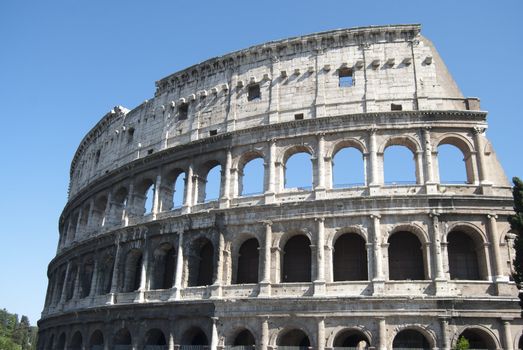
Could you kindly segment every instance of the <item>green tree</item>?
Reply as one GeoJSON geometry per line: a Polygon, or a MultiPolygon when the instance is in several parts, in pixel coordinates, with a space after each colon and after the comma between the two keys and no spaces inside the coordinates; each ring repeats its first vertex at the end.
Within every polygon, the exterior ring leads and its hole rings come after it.
{"type": "Polygon", "coordinates": [[[470,344],[468,340],[464,337],[462,336],[460,336],[456,345],[455,350],[465,350],[470,349],[470,344]]]}
{"type": "Polygon", "coordinates": [[[10,338],[2,336],[0,336],[0,349],[5,350],[20,350],[22,349],[20,345],[15,344],[10,338]]]}
{"type": "Polygon", "coordinates": [[[508,219],[513,232],[516,236],[514,241],[515,257],[513,261],[514,270],[512,275],[519,289],[520,307],[523,311],[523,295],[522,289],[523,277],[523,182],[518,177],[514,177],[513,180],[514,185],[512,190],[514,202],[514,207],[515,215],[511,215],[508,219]]]}

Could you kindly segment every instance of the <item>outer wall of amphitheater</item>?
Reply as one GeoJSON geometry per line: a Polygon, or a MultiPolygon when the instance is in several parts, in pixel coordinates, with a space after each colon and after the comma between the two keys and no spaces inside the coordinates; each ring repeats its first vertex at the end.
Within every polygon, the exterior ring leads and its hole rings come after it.
{"type": "Polygon", "coordinates": [[[510,186],[486,136],[486,112],[481,111],[478,98],[464,98],[431,42],[420,34],[420,25],[396,25],[337,30],[266,43],[197,64],[158,81],[155,96],[131,110],[118,106],[105,115],[83,139],[72,161],[69,198],[60,218],[60,238],[56,256],[49,264],[47,297],[39,325],[39,349],[188,349],[238,347],[264,349],[289,347],[390,349],[395,348],[452,349],[462,334],[478,349],[519,349],[523,344],[516,285],[510,280],[513,235],[506,220],[513,210],[510,186]],[[414,180],[408,183],[388,183],[384,175],[386,152],[392,146],[410,150],[414,180]],[[438,146],[454,146],[463,156],[464,182],[450,184],[440,179],[438,146]],[[350,171],[360,174],[363,182],[341,185],[333,181],[338,154],[347,148],[359,153],[360,164],[350,171]],[[291,159],[298,153],[310,158],[311,186],[294,188],[286,181],[291,159]],[[246,168],[258,160],[260,193],[245,193],[246,168]],[[206,187],[211,174],[217,174],[221,193],[214,199],[206,187]]]}

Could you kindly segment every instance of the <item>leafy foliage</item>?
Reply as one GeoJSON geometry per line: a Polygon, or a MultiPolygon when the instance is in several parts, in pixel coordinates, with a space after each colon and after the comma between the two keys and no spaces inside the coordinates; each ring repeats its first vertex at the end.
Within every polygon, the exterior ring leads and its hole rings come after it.
{"type": "Polygon", "coordinates": [[[470,344],[467,338],[460,336],[456,345],[455,350],[465,350],[470,349],[470,344]]]}
{"type": "Polygon", "coordinates": [[[522,282],[523,284],[523,183],[519,178],[515,177],[513,179],[514,186],[513,187],[514,208],[515,214],[510,216],[508,218],[512,231],[516,236],[514,241],[515,257],[513,261],[514,270],[512,275],[520,290],[519,295],[520,300],[519,305],[523,311],[523,293],[521,290],[523,287],[522,282]]]}
{"type": "Polygon", "coordinates": [[[0,349],[5,350],[32,350],[36,348],[37,328],[31,326],[27,316],[22,316],[19,322],[18,315],[10,313],[4,309],[0,311],[0,349]]]}

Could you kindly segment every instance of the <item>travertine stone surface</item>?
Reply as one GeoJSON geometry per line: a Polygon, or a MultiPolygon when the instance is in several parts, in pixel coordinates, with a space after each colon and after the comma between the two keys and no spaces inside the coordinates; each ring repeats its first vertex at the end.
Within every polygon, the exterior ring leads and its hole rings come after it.
{"type": "Polygon", "coordinates": [[[479,99],[463,97],[431,42],[420,34],[420,25],[394,25],[336,30],[267,43],[205,61],[157,81],[155,96],[131,110],[117,105],[83,138],[71,164],[69,200],[60,218],[60,239],[56,257],[48,265],[49,287],[40,325],[39,349],[169,349],[187,345],[206,345],[214,349],[235,345],[255,345],[258,349],[304,345],[319,349],[354,346],[360,340],[377,349],[389,349],[401,343],[401,335],[417,334],[427,349],[451,349],[462,332],[490,349],[517,349],[522,335],[516,287],[509,279],[513,240],[506,218],[512,211],[510,185],[486,135],[486,112],[480,110],[479,99]],[[384,178],[384,150],[392,145],[405,146],[412,152],[417,181],[406,184],[387,184],[384,178]],[[364,183],[337,188],[332,182],[335,153],[349,146],[362,153],[364,183]],[[441,144],[456,146],[464,157],[467,183],[447,184],[439,180],[438,148],[441,144]],[[286,161],[297,152],[310,153],[313,178],[310,189],[285,187],[286,161]],[[261,158],[264,164],[263,193],[248,195],[242,193],[243,168],[249,161],[261,158]],[[207,174],[216,165],[221,166],[221,194],[216,200],[206,201],[207,174]],[[173,207],[174,182],[181,176],[185,178],[182,207],[173,207]],[[339,86],[341,72],[349,72],[352,86],[339,86]],[[307,278],[296,277],[301,267],[307,278]],[[259,89],[259,97],[248,96],[259,89]]]}

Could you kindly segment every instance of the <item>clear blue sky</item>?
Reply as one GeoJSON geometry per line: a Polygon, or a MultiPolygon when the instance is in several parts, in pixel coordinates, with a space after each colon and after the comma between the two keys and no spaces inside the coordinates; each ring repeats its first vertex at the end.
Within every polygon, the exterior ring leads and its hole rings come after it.
{"type": "Polygon", "coordinates": [[[66,201],[70,161],[82,137],[115,104],[132,108],[154,94],[154,81],[178,70],[206,59],[266,41],[344,27],[406,23],[422,23],[422,33],[433,41],[465,96],[481,97],[483,109],[489,111],[489,136],[509,177],[523,174],[521,155],[521,126],[523,31],[519,24],[523,10],[523,1],[367,1],[195,1],[101,1],[95,0],[40,1],[4,0],[0,3],[0,99],[2,167],[0,174],[1,195],[0,262],[1,269],[0,307],[29,316],[32,323],[40,316],[47,284],[46,271],[48,263],[55,253],[57,241],[57,220],[66,201]]]}

